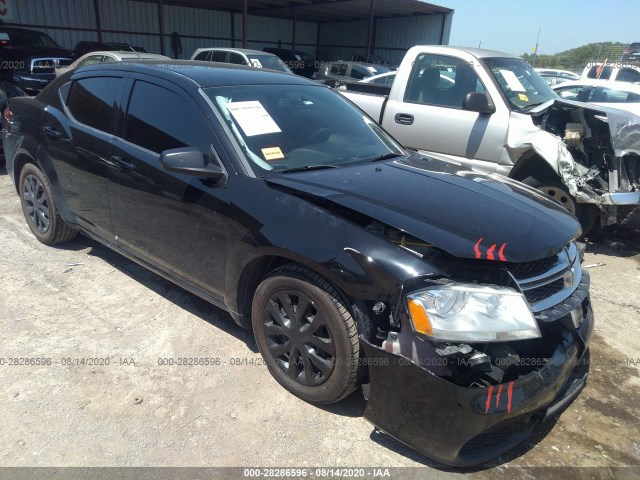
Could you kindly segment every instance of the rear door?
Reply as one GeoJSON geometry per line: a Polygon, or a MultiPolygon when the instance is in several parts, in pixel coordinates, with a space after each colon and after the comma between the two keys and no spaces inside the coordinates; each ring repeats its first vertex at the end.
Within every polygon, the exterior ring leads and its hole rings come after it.
{"type": "Polygon", "coordinates": [[[122,73],[100,73],[75,78],[60,89],[62,108],[58,109],[53,105],[46,109],[41,127],[42,145],[53,162],[66,202],[75,215],[79,225],[107,239],[111,239],[112,232],[107,191],[107,169],[110,162],[110,143],[114,137],[116,114],[119,108],[126,81],[122,73]]]}
{"type": "Polygon", "coordinates": [[[171,148],[198,147],[213,163],[218,161],[214,152],[223,152],[216,136],[202,110],[188,93],[180,87],[164,80],[139,75],[135,77],[128,93],[120,136],[114,140],[109,193],[113,226],[118,245],[140,258],[218,298],[222,298],[225,278],[225,259],[227,232],[226,214],[228,203],[226,199],[227,189],[208,180],[164,171],[159,162],[160,153],[171,148]]]}

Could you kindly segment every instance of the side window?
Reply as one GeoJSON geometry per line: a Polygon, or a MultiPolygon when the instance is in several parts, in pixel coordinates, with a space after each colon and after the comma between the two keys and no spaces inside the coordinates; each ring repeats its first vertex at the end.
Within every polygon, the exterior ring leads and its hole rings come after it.
{"type": "Polygon", "coordinates": [[[208,51],[201,51],[194,59],[194,60],[201,61],[206,61],[207,59],[207,57],[210,52],[208,51]]]}
{"type": "Polygon", "coordinates": [[[114,134],[115,103],[124,79],[115,77],[92,77],[74,81],[71,86],[66,103],[69,110],[76,121],[110,134],[114,134]]]}
{"type": "Polygon", "coordinates": [[[344,76],[346,76],[347,72],[347,64],[343,63],[337,63],[331,65],[330,73],[333,75],[344,76]]]}
{"type": "Polygon", "coordinates": [[[408,102],[446,107],[461,108],[466,95],[471,92],[485,92],[484,87],[471,66],[463,60],[458,58],[427,54],[421,54],[416,59],[407,87],[404,100],[408,102]]]}
{"type": "Polygon", "coordinates": [[[116,62],[116,59],[108,55],[105,55],[102,60],[102,63],[112,63],[116,62]]]}
{"type": "Polygon", "coordinates": [[[365,71],[367,70],[362,67],[356,66],[352,66],[350,74],[350,77],[356,79],[361,80],[369,76],[371,76],[369,71],[365,71]]]}
{"type": "Polygon", "coordinates": [[[102,55],[92,55],[86,58],[78,64],[78,68],[84,66],[91,65],[99,63],[101,63],[102,59],[102,55]]]}
{"type": "Polygon", "coordinates": [[[632,82],[640,82],[640,73],[636,70],[629,68],[620,69],[616,78],[617,81],[632,82]]]}
{"type": "Polygon", "coordinates": [[[209,59],[207,60],[214,62],[219,62],[226,63],[227,52],[221,51],[210,51],[211,55],[209,59]]]}
{"type": "Polygon", "coordinates": [[[125,124],[125,140],[159,154],[165,150],[192,146],[200,148],[204,153],[208,152],[210,145],[210,140],[201,115],[197,112],[182,98],[174,92],[160,86],[137,80],[134,86],[129,103],[125,124]]]}
{"type": "Polygon", "coordinates": [[[241,65],[245,65],[247,64],[243,56],[239,54],[235,53],[230,53],[229,56],[229,63],[241,65]]]}
{"type": "Polygon", "coordinates": [[[573,100],[577,100],[580,93],[582,92],[583,88],[582,86],[576,86],[572,87],[566,87],[557,89],[556,91],[561,98],[566,99],[573,100]]]}

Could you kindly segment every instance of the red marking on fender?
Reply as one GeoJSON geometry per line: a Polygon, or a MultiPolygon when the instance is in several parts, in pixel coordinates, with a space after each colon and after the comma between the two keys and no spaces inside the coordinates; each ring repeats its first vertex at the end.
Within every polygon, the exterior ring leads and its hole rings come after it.
{"type": "Polygon", "coordinates": [[[506,243],[503,243],[500,248],[498,254],[500,260],[502,261],[506,261],[506,259],[504,255],[504,250],[506,246],[506,243]]]}
{"type": "Polygon", "coordinates": [[[508,394],[507,412],[510,412],[512,407],[512,401],[513,383],[515,382],[511,381],[508,385],[507,396],[508,394]]]}
{"type": "Polygon", "coordinates": [[[479,246],[483,239],[483,237],[481,237],[476,243],[474,246],[475,256],[476,254],[476,259],[481,259],[482,257],[482,255],[479,249],[479,246]]]}
{"type": "Polygon", "coordinates": [[[501,383],[498,387],[498,389],[496,399],[496,407],[498,407],[500,402],[500,398],[503,387],[503,386],[501,383]]]}
{"type": "Polygon", "coordinates": [[[488,413],[490,407],[492,394],[494,386],[489,386],[488,389],[488,393],[485,408],[485,413],[488,413]]]}
{"type": "Polygon", "coordinates": [[[496,248],[496,244],[493,244],[487,251],[487,259],[490,260],[495,260],[494,256],[494,252],[496,248]]]}

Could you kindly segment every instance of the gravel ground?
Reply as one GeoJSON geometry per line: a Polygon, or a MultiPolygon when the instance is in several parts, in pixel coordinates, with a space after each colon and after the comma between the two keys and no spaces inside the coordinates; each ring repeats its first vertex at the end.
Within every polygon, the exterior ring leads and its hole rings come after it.
{"type": "MultiPolygon", "coordinates": [[[[30,233],[6,173],[0,171],[0,358],[50,358],[51,365],[0,366],[0,467],[202,466],[215,467],[247,466],[416,467],[423,478],[462,477],[462,471],[446,469],[376,430],[361,417],[366,403],[359,391],[337,405],[319,407],[301,401],[281,388],[263,366],[251,333],[236,326],[229,315],[83,236],[57,249],[41,245],[30,233]],[[159,365],[159,358],[209,358],[214,365],[186,367],[159,365]],[[98,365],[75,364],[81,358],[97,359],[98,365]]],[[[624,229],[594,236],[588,243],[585,264],[592,275],[592,294],[597,324],[592,346],[592,367],[588,387],[556,423],[542,427],[521,447],[490,464],[463,474],[481,478],[503,478],[506,471],[517,467],[612,466],[640,466],[639,404],[640,392],[640,227],[637,222],[624,229]]]]}

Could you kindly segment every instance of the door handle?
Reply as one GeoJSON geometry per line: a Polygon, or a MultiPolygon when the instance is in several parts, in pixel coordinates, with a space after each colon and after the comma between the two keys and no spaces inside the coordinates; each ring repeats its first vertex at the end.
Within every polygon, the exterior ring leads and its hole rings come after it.
{"type": "Polygon", "coordinates": [[[399,113],[395,115],[394,119],[396,123],[403,125],[410,125],[412,124],[414,120],[414,116],[410,114],[403,113],[399,113]]]}
{"type": "Polygon", "coordinates": [[[111,157],[111,161],[117,166],[125,170],[133,170],[135,169],[135,165],[133,163],[126,160],[123,157],[115,155],[111,157]]]}
{"type": "Polygon", "coordinates": [[[43,128],[42,126],[42,133],[48,137],[54,139],[59,139],[62,135],[56,128],[48,126],[44,126],[43,128]]]}

